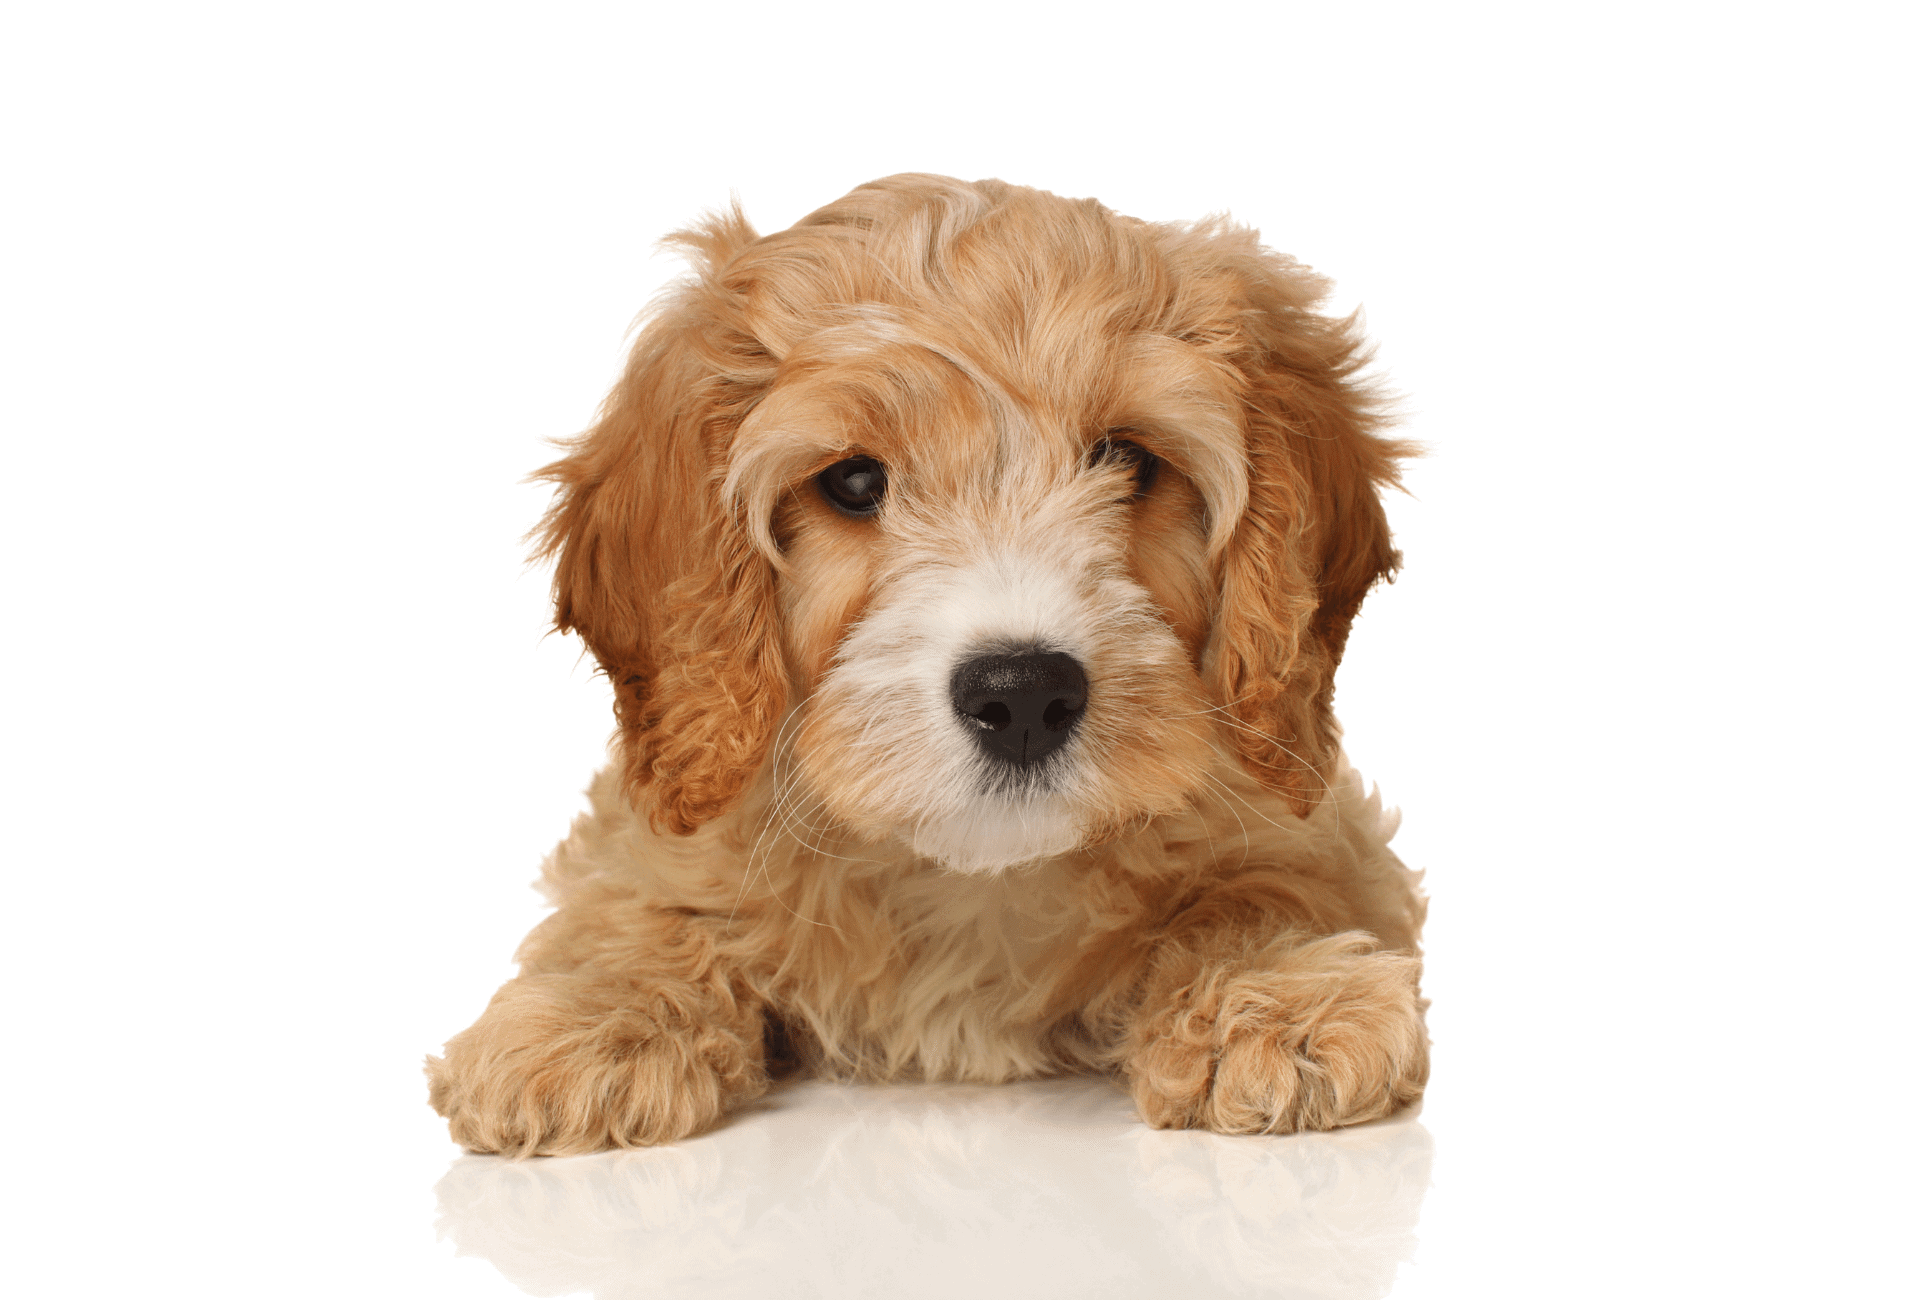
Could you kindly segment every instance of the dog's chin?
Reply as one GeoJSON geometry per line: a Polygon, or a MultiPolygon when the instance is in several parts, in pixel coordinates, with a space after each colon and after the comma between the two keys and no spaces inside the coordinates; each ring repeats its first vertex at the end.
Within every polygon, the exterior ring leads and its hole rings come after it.
{"type": "Polygon", "coordinates": [[[991,873],[1073,851],[1082,846],[1084,831],[1080,820],[1058,795],[1030,795],[1015,797],[981,797],[973,807],[917,823],[907,838],[913,852],[956,872],[991,873]]]}

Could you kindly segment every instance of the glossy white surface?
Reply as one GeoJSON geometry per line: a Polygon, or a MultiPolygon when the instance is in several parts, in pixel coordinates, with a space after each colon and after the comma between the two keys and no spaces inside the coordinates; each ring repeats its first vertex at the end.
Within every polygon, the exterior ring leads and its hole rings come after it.
{"type": "Polygon", "coordinates": [[[480,1256],[531,1295],[748,1297],[774,1293],[863,1296],[1275,1295],[1358,1299],[1388,1295],[1397,1267],[1414,1256],[1419,1208],[1429,1180],[1432,1140],[1411,1115],[1339,1133],[1242,1139],[1147,1130],[1116,1085],[1101,1079],[1064,1079],[995,1087],[942,1085],[865,1088],[809,1082],[781,1088],[722,1130],[674,1148],[517,1163],[478,1155],[458,1159],[437,1186],[440,1231],[464,1254],[480,1256]]]}

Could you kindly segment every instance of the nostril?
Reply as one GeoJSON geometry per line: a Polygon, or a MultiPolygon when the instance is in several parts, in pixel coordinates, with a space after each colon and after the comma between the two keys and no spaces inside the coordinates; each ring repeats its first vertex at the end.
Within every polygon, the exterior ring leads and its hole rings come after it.
{"type": "Polygon", "coordinates": [[[1083,711],[1084,706],[1062,698],[1056,698],[1049,703],[1043,713],[1043,722],[1047,729],[1054,731],[1060,731],[1073,725],[1083,711]]]}
{"type": "Polygon", "coordinates": [[[1011,710],[1005,704],[998,701],[989,701],[972,715],[984,729],[1000,731],[1009,726],[1012,720],[1011,710]]]}

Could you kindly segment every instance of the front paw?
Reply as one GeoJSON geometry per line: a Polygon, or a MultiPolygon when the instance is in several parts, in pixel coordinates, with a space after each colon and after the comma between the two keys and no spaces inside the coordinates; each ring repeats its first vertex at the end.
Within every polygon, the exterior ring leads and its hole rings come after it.
{"type": "Polygon", "coordinates": [[[453,1138],[470,1150],[518,1156],[573,1154],[670,1142],[711,1127],[727,1109],[764,1092],[766,1080],[757,1021],[717,1015],[666,990],[645,990],[572,975],[544,975],[518,978],[501,989],[479,1021],[447,1044],[445,1057],[427,1059],[431,1105],[448,1120],[453,1138]]]}
{"type": "Polygon", "coordinates": [[[1348,933],[1304,943],[1253,969],[1242,962],[1188,957],[1178,983],[1157,1005],[1148,1005],[1133,1032],[1127,1065],[1133,1096],[1143,1119],[1156,1128],[1197,1127],[1224,1133],[1278,1133],[1339,1127],[1382,1117],[1420,1097],[1428,1072],[1427,1040],[1418,990],[1420,961],[1406,954],[1373,952],[1374,940],[1366,934],[1348,933]]]}

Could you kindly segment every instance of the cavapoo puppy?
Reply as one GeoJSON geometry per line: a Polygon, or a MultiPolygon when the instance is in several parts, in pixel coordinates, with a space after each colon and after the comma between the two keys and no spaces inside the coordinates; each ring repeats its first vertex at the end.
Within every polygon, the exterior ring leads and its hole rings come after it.
{"type": "Polygon", "coordinates": [[[694,271],[655,307],[598,422],[541,474],[558,488],[540,536],[555,565],[556,626],[580,634],[616,689],[616,755],[543,877],[557,910],[524,941],[521,972],[429,1067],[432,1102],[467,1148],[525,1156],[669,1142],[706,1129],[790,1067],[851,1079],[1005,1080],[1089,1069],[1118,1072],[1148,1124],[1250,1134],[1336,1127],[1385,1115],[1420,1095],[1428,1067],[1416,942],[1425,908],[1414,877],[1386,846],[1394,823],[1343,760],[1330,707],[1336,666],[1364,594],[1398,565],[1378,496],[1407,448],[1384,439],[1355,323],[1315,313],[1327,283],[1226,220],[1158,225],[1010,184],[904,174],[863,186],[783,232],[760,238],[736,209],[676,236],[694,271]]]}

